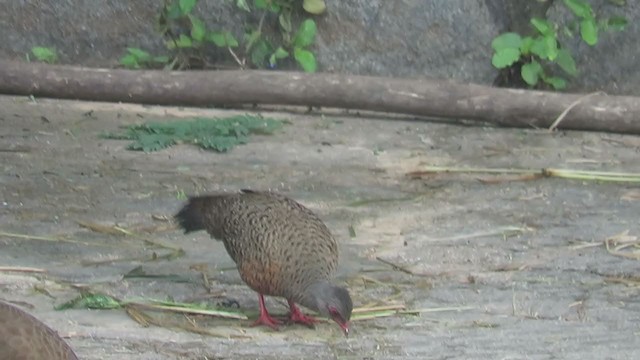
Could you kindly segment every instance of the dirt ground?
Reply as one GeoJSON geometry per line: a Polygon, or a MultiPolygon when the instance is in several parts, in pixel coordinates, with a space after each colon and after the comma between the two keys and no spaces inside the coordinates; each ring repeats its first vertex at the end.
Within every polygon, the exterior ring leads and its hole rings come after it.
{"type": "MultiPolygon", "coordinates": [[[[640,173],[640,138],[608,134],[491,128],[383,117],[347,116],[341,113],[270,112],[266,115],[290,121],[277,135],[253,137],[249,143],[224,154],[207,152],[186,144],[150,154],[126,150],[127,141],[100,139],[98,135],[122,125],[179,116],[224,116],[238,111],[148,107],[130,105],[0,97],[0,299],[16,302],[58,331],[84,359],[640,359],[640,280],[637,243],[640,232],[640,185],[549,178],[527,181],[505,181],[514,175],[446,174],[415,179],[405,174],[429,166],[488,168],[561,168],[640,173]],[[294,198],[321,214],[343,246],[338,281],[348,284],[357,307],[398,303],[421,313],[352,322],[352,335],[346,339],[334,324],[319,324],[315,330],[292,325],[277,331],[248,327],[249,321],[153,313],[161,321],[182,326],[190,321],[210,334],[199,334],[166,326],[143,327],[121,310],[54,310],[54,306],[78,296],[81,286],[126,299],[147,298],[218,302],[235,298],[244,312],[257,312],[257,296],[243,285],[221,243],[212,240],[204,233],[183,235],[163,219],[178,211],[184,195],[243,188],[278,190],[294,198]],[[141,235],[130,236],[84,227],[80,223],[120,227],[141,235]],[[144,238],[185,250],[184,257],[161,258],[172,251],[143,242],[144,238]],[[611,246],[636,242],[636,247],[607,251],[603,240],[614,237],[611,246]],[[148,277],[124,277],[137,267],[148,277]],[[23,267],[42,269],[47,273],[25,272],[23,267]],[[211,280],[205,287],[203,272],[211,280]]],[[[285,314],[287,308],[276,298],[267,301],[275,313],[285,314]]]]}

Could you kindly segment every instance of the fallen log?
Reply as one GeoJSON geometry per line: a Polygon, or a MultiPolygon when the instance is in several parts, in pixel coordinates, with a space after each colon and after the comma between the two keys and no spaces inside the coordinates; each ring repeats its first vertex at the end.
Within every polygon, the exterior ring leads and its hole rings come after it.
{"type": "Polygon", "coordinates": [[[609,96],[602,94],[571,94],[500,88],[427,79],[406,79],[319,73],[315,74],[274,71],[191,71],[175,72],[152,70],[103,69],[7,61],[0,61],[0,94],[29,95],[55,98],[168,105],[206,106],[250,104],[295,105],[340,108],[407,114],[431,117],[475,120],[513,127],[549,127],[558,122],[557,127],[563,129],[601,131],[632,134],[640,134],[640,98],[628,96],[609,96]]]}

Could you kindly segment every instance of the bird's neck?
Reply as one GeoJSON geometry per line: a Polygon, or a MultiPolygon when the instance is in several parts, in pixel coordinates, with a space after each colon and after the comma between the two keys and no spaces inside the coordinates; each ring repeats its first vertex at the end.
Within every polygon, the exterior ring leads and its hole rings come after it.
{"type": "Polygon", "coordinates": [[[319,307],[318,300],[323,293],[327,292],[332,285],[326,281],[320,281],[310,284],[303,293],[303,296],[297,302],[301,305],[305,307],[314,311],[319,312],[319,307]]]}

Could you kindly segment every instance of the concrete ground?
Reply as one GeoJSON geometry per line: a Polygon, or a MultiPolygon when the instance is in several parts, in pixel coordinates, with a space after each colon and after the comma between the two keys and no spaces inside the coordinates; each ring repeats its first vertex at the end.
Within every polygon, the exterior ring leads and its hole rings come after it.
{"type": "MultiPolygon", "coordinates": [[[[468,174],[406,175],[429,166],[488,168],[559,168],[640,173],[640,138],[599,133],[506,129],[416,121],[407,118],[348,116],[342,113],[264,112],[290,122],[276,135],[257,137],[225,154],[207,152],[186,144],[151,153],[126,151],[126,141],[100,139],[97,135],[121,125],[181,116],[225,116],[239,111],[146,107],[131,105],[0,97],[0,299],[15,302],[57,330],[84,359],[640,359],[639,185],[549,178],[517,182],[514,175],[468,174]],[[243,285],[221,243],[211,240],[205,233],[181,234],[166,221],[182,204],[184,195],[245,188],[276,190],[293,197],[320,214],[342,244],[342,257],[338,280],[349,285],[356,307],[396,304],[421,312],[353,322],[351,337],[345,338],[334,324],[319,324],[315,330],[292,325],[277,331],[248,327],[249,321],[150,312],[165,325],[143,327],[120,309],[54,311],[54,307],[78,296],[83,288],[127,299],[149,298],[217,302],[235,298],[243,312],[256,314],[258,297],[243,285]],[[147,243],[145,239],[184,250],[184,256],[162,258],[174,250],[147,243]],[[113,230],[115,225],[139,235],[130,237],[113,230]],[[185,323],[197,327],[206,335],[184,330],[185,323]],[[145,273],[146,277],[124,277],[133,270],[145,273]],[[27,266],[47,273],[25,271],[27,266]],[[609,252],[603,244],[611,238],[609,252]],[[205,287],[203,273],[210,279],[205,287]]],[[[268,306],[281,315],[287,310],[278,299],[268,299],[268,306]]]]}

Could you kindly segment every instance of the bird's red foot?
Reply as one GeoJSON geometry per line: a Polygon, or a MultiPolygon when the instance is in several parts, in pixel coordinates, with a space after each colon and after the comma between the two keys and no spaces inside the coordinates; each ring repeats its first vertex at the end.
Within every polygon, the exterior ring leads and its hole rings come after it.
{"type": "Polygon", "coordinates": [[[288,301],[290,309],[289,319],[289,323],[295,323],[302,324],[306,326],[313,327],[315,323],[320,322],[313,317],[303,314],[293,301],[289,300],[288,301]]]}
{"type": "Polygon", "coordinates": [[[262,325],[267,326],[275,330],[279,329],[278,328],[278,325],[282,324],[282,322],[272,317],[267,313],[268,314],[261,314],[259,318],[251,325],[253,327],[262,325]]]}
{"type": "Polygon", "coordinates": [[[260,317],[251,325],[253,327],[262,325],[267,326],[275,330],[278,330],[278,325],[282,324],[282,322],[270,316],[266,308],[264,300],[264,296],[260,293],[259,298],[260,317]]]}

